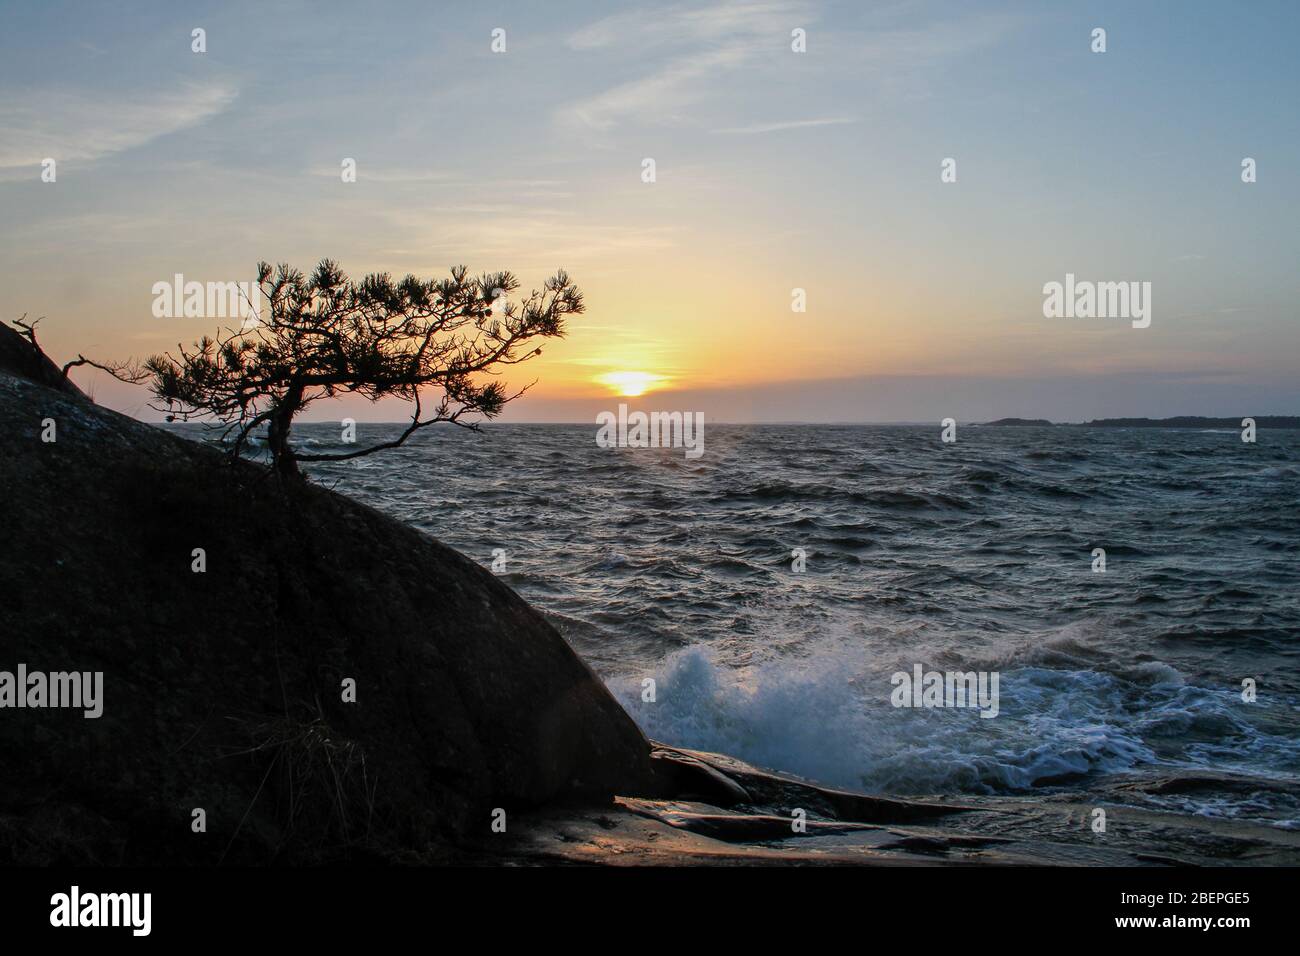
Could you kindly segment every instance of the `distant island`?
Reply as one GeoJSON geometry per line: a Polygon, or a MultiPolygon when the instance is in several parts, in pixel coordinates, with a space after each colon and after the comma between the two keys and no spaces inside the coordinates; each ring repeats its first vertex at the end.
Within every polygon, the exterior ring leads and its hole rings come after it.
{"type": "Polygon", "coordinates": [[[1164,419],[1138,418],[1121,418],[1093,420],[1085,423],[1056,423],[1043,419],[1006,418],[979,424],[986,426],[1040,427],[1155,428],[1221,428],[1236,429],[1242,427],[1242,418],[1253,417],[1257,428],[1300,429],[1300,416],[1244,416],[1233,418],[1218,418],[1195,416],[1178,416],[1164,419]]]}

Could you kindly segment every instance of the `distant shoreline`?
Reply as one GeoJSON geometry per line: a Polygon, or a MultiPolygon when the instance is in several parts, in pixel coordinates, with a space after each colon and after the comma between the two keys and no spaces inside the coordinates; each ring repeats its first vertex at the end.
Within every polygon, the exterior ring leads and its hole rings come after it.
{"type": "MultiPolygon", "coordinates": [[[[1081,423],[1056,423],[1043,419],[1006,418],[978,424],[985,426],[1008,427],[1098,427],[1121,428],[1217,428],[1240,429],[1245,416],[1232,418],[1189,416],[1178,416],[1170,418],[1155,419],[1147,418],[1115,418],[1099,419],[1081,423]]],[[[1252,416],[1256,426],[1262,428],[1300,429],[1300,416],[1252,416]]]]}
{"type": "MultiPolygon", "coordinates": [[[[1300,430],[1300,416],[1263,415],[1259,416],[1222,417],[1180,416],[1160,419],[1142,418],[1113,418],[1097,419],[1086,422],[1054,422],[1044,419],[1004,418],[986,422],[965,422],[961,424],[978,427],[1126,428],[1198,428],[1241,429],[1243,417],[1252,417],[1258,428],[1291,429],[1300,430]]],[[[782,427],[795,426],[818,427],[928,427],[936,423],[928,421],[756,421],[742,422],[718,420],[710,421],[710,425],[752,427],[782,427]]],[[[481,422],[481,427],[550,426],[559,427],[592,426],[590,421],[507,421],[481,422]]],[[[310,419],[299,422],[297,426],[338,425],[335,419],[310,419]]],[[[362,421],[357,424],[372,426],[405,426],[410,421],[362,421]]],[[[204,423],[196,421],[182,424],[198,425],[204,423]]]]}

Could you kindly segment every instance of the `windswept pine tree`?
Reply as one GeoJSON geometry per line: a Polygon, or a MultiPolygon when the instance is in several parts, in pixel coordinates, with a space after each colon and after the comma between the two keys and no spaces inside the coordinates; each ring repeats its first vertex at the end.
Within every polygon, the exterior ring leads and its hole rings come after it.
{"type": "Polygon", "coordinates": [[[448,278],[428,281],[409,275],[397,282],[384,272],[353,282],[328,258],[309,277],[287,265],[258,264],[258,291],[264,300],[239,329],[227,329],[173,355],[154,355],[144,364],[158,408],[178,420],[214,418],[228,426],[225,433],[239,455],[253,431],[264,424],[275,470],[284,477],[299,476],[299,462],[346,460],[401,445],[418,430],[444,421],[473,429],[479,420],[493,417],[528,388],[511,393],[496,377],[505,368],[541,354],[539,339],[563,336],[565,316],[584,311],[582,293],[562,270],[520,301],[509,301],[520,282],[508,271],[471,278],[463,265],[452,269],[448,278]],[[411,404],[410,423],[397,438],[346,453],[304,455],[295,451],[289,439],[294,418],[315,401],[354,392],[374,401],[394,396],[411,404]]]}

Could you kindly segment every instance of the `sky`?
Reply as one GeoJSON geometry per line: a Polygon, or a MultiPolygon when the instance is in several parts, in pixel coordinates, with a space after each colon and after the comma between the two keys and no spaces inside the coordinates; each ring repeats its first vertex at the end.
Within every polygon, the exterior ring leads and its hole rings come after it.
{"type": "MultiPolygon", "coordinates": [[[[259,259],[304,267],[330,256],[354,277],[377,271],[433,277],[462,262],[475,273],[511,269],[530,288],[563,267],[586,292],[587,312],[506,381],[534,388],[506,410],[505,421],[588,421],[623,402],[647,409],[697,411],[719,421],[979,421],[1008,415],[1070,421],[1109,416],[1300,414],[1300,118],[1300,6],[1292,2],[814,2],[810,0],[639,4],[600,2],[5,4],[0,53],[0,319],[41,316],[40,341],[56,360],[143,357],[214,332],[220,320],[153,316],[156,281],[251,281],[259,259]],[[1044,316],[1044,285],[1070,275],[1097,282],[1150,282],[1151,322],[1044,316]],[[342,182],[343,160],[356,160],[356,182],[342,182]],[[1256,182],[1241,181],[1244,158],[1255,160],[1256,182]],[[205,30],[206,53],[192,51],[194,29],[205,30]],[[44,159],[55,158],[55,182],[42,181],[44,159]],[[1106,52],[1093,52],[1095,29],[1105,29],[1106,52]],[[955,160],[956,181],[943,182],[944,160],[955,160]]],[[[154,419],[145,391],[80,369],[75,377],[105,405],[154,419]]],[[[356,400],[313,406],[306,419],[400,420],[405,406],[356,400]]]]}

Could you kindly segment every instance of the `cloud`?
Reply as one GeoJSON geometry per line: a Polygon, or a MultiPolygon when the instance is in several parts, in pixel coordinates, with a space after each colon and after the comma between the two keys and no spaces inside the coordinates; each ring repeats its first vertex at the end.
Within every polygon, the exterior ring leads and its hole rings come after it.
{"type": "Polygon", "coordinates": [[[47,156],[62,162],[91,162],[147,143],[162,136],[199,125],[228,108],[238,94],[233,87],[223,84],[191,85],[170,92],[129,95],[90,91],[31,90],[9,92],[0,106],[0,172],[27,167],[37,168],[47,156]]]}
{"type": "Polygon", "coordinates": [[[748,126],[717,129],[712,132],[723,134],[750,135],[795,129],[835,125],[851,124],[857,122],[856,118],[847,117],[827,117],[814,119],[754,124],[748,126]]]}
{"type": "Polygon", "coordinates": [[[708,78],[740,67],[759,53],[783,49],[793,27],[806,25],[810,9],[806,3],[777,0],[733,2],[700,6],[677,6],[618,14],[599,21],[569,36],[569,48],[581,51],[618,50],[620,54],[629,49],[661,54],[665,47],[681,53],[653,67],[645,75],[568,106],[560,114],[570,123],[600,130],[609,129],[625,118],[671,119],[681,107],[709,90],[708,78]]]}
{"type": "MultiPolygon", "coordinates": [[[[411,184],[454,183],[462,180],[459,174],[444,170],[384,166],[381,162],[370,162],[358,154],[358,178],[370,182],[389,184],[411,184]]],[[[314,177],[338,179],[341,171],[341,165],[319,165],[313,167],[308,173],[314,177]]]]}
{"type": "Polygon", "coordinates": [[[747,57],[746,51],[734,46],[709,53],[675,60],[657,72],[638,80],[621,85],[575,105],[568,110],[569,119],[595,129],[609,129],[620,119],[631,116],[669,116],[701,92],[702,84],[693,88],[694,82],[720,70],[738,67],[747,57]]]}
{"type": "Polygon", "coordinates": [[[603,19],[571,35],[567,43],[574,50],[600,49],[617,45],[624,41],[635,41],[640,49],[650,45],[723,40],[771,34],[787,37],[795,26],[806,26],[798,18],[811,15],[808,3],[777,0],[732,0],[703,6],[679,5],[617,14],[603,19]]]}
{"type": "Polygon", "coordinates": [[[574,211],[521,203],[469,202],[386,210],[382,232],[390,244],[376,251],[379,256],[397,268],[436,275],[448,262],[506,262],[519,274],[538,272],[549,275],[557,267],[575,268],[580,263],[585,275],[598,266],[609,265],[624,268],[644,257],[675,247],[684,229],[677,226],[648,226],[638,223],[622,224],[604,219],[593,219],[574,211]]]}
{"type": "MultiPolygon", "coordinates": [[[[625,122],[678,122],[689,104],[722,91],[721,76],[744,68],[753,83],[759,83],[758,69],[792,68],[788,55],[792,28],[808,27],[819,70],[843,76],[847,82],[869,80],[873,90],[894,97],[925,90],[936,69],[946,62],[995,44],[1024,22],[1022,17],[993,13],[936,17],[908,8],[864,11],[857,25],[817,30],[817,8],[799,0],[732,0],[708,5],[684,5],[621,13],[600,20],[568,36],[567,45],[580,53],[618,55],[618,67],[641,71],[639,76],[562,108],[558,116],[572,126],[604,132],[625,122]],[[907,26],[897,25],[900,9],[914,18],[907,26]]],[[[729,126],[714,132],[751,134],[853,121],[838,118],[729,126]]]]}
{"type": "Polygon", "coordinates": [[[662,251],[674,247],[679,228],[667,226],[651,227],[598,222],[543,210],[527,211],[521,209],[513,214],[495,213],[470,219],[453,210],[445,219],[437,211],[433,212],[443,224],[436,235],[431,235],[416,247],[427,253],[436,249],[454,253],[470,249],[488,257],[519,257],[527,242],[539,250],[533,258],[554,264],[595,259],[619,261],[621,257],[662,251]]]}

